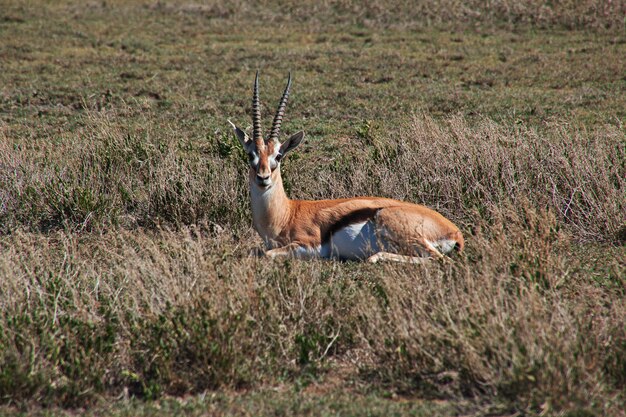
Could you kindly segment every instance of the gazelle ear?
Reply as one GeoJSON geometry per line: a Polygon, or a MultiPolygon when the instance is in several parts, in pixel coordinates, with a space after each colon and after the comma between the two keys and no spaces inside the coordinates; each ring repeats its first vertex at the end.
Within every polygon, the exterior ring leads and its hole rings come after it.
{"type": "Polygon", "coordinates": [[[302,141],[304,137],[304,131],[299,131],[288,139],[281,145],[277,159],[280,160],[289,152],[299,146],[302,141]]]}
{"type": "Polygon", "coordinates": [[[244,150],[248,151],[249,150],[249,146],[251,142],[246,133],[242,130],[236,126],[229,120],[227,121],[230,123],[234,130],[235,134],[242,146],[243,146],[244,150]]]}

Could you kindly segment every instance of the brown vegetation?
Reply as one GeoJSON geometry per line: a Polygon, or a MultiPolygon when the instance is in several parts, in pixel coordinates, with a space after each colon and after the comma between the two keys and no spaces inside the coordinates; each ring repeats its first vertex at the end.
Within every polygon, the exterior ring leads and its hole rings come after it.
{"type": "Polygon", "coordinates": [[[2,312],[0,397],[12,403],[35,400],[41,403],[81,404],[100,393],[155,397],[163,393],[179,394],[226,387],[261,387],[281,379],[326,374],[328,360],[349,361],[354,377],[402,394],[442,398],[463,396],[499,398],[511,407],[537,411],[584,406],[615,414],[621,407],[625,360],[624,247],[611,246],[624,214],[624,133],[610,127],[588,132],[557,125],[540,132],[520,127],[508,130],[486,119],[471,127],[460,117],[437,122],[422,114],[412,119],[394,137],[369,135],[368,158],[349,156],[322,167],[304,158],[285,167],[294,196],[381,194],[431,204],[463,225],[468,237],[467,250],[453,262],[426,266],[341,264],[330,262],[270,261],[246,256],[258,242],[249,226],[242,158],[223,148],[235,140],[220,136],[202,151],[185,147],[185,141],[145,129],[140,139],[93,113],[80,135],[82,146],[43,145],[34,151],[5,146],[2,151],[3,182],[5,220],[12,230],[2,238],[1,284],[2,312]],[[41,225],[56,231],[38,234],[41,225]]]}

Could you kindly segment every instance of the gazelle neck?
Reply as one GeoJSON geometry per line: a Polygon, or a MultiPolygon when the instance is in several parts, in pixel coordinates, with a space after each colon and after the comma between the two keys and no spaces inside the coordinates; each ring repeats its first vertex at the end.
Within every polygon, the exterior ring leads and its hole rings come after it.
{"type": "Polygon", "coordinates": [[[284,190],[279,168],[273,172],[272,179],[272,186],[267,189],[263,189],[256,184],[254,170],[249,173],[249,181],[252,211],[254,227],[260,235],[269,249],[281,244],[276,241],[282,230],[287,226],[290,216],[290,202],[284,190]]]}

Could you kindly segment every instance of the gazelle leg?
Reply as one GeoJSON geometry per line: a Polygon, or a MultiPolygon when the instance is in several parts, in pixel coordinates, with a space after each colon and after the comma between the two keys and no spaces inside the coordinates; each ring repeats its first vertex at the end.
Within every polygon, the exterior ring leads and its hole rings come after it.
{"type": "Polygon", "coordinates": [[[272,249],[265,251],[264,256],[274,259],[278,257],[292,257],[300,259],[310,259],[314,258],[319,257],[319,253],[317,250],[300,245],[296,243],[293,243],[288,245],[277,248],[272,249]]]}
{"type": "Polygon", "coordinates": [[[432,257],[436,259],[440,259],[444,258],[444,255],[436,248],[429,242],[424,239],[420,239],[419,244],[419,246],[424,248],[429,254],[432,257]]]}
{"type": "Polygon", "coordinates": [[[287,245],[287,246],[280,247],[265,251],[263,254],[265,256],[273,259],[279,257],[287,257],[292,256],[295,248],[291,245],[287,245]]]}
{"type": "Polygon", "coordinates": [[[414,256],[409,256],[403,255],[387,252],[379,252],[367,258],[367,263],[376,263],[382,261],[389,261],[406,263],[417,264],[422,264],[429,261],[430,258],[426,258],[414,256]]]}

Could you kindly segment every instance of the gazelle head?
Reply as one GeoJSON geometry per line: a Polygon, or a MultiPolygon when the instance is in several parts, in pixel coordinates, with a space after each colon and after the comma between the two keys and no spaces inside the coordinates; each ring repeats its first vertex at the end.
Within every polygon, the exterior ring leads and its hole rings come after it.
{"type": "Polygon", "coordinates": [[[229,121],[232,126],[239,141],[248,155],[250,169],[249,173],[251,182],[262,190],[268,190],[280,180],[280,163],[286,154],[300,144],[304,136],[304,131],[298,132],[281,144],[278,139],[291,84],[291,75],[289,74],[287,85],[282,96],[268,137],[264,140],[261,130],[261,120],[259,96],[258,70],[255,79],[252,105],[253,117],[253,135],[252,139],[242,130],[229,121]]]}

